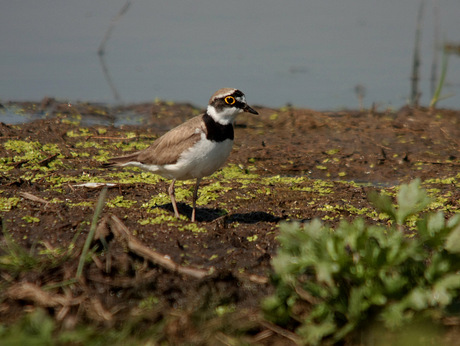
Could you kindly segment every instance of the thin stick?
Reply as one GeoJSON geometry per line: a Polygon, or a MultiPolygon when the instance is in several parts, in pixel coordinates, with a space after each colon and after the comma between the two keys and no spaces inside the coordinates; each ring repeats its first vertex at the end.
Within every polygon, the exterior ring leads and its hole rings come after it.
{"type": "Polygon", "coordinates": [[[127,11],[131,3],[131,0],[127,0],[127,1],[116,16],[112,19],[108,28],[99,46],[98,53],[102,69],[106,80],[116,100],[120,102],[121,98],[117,89],[114,84],[108,69],[104,58],[105,54],[105,47],[107,42],[110,37],[115,25],[116,25],[121,18],[127,11]]]}
{"type": "Polygon", "coordinates": [[[443,50],[443,57],[441,71],[441,75],[436,89],[434,93],[431,101],[429,107],[431,109],[435,108],[438,101],[442,99],[440,95],[444,84],[448,65],[448,57],[447,53],[443,50]]]}
{"type": "Polygon", "coordinates": [[[113,215],[112,214],[110,222],[111,229],[115,236],[124,241],[129,250],[137,255],[149,260],[159,266],[170,271],[200,279],[212,274],[212,270],[206,270],[195,268],[182,266],[172,260],[164,255],[157,252],[145,246],[133,236],[132,236],[127,228],[119,218],[113,215]]]}
{"type": "Polygon", "coordinates": [[[18,283],[12,286],[5,292],[7,297],[11,299],[18,300],[25,300],[34,302],[39,305],[45,307],[68,306],[79,305],[87,297],[81,296],[74,298],[67,297],[63,295],[59,294],[52,294],[45,291],[40,287],[32,283],[22,282],[23,283],[18,283]]]}
{"type": "Polygon", "coordinates": [[[112,18],[112,19],[108,28],[101,42],[98,51],[98,55],[102,57],[105,53],[105,47],[106,43],[110,37],[113,29],[114,27],[125,13],[126,13],[128,9],[131,4],[131,0],[127,0],[127,1],[116,16],[112,18]]]}
{"type": "Polygon", "coordinates": [[[261,320],[260,323],[262,326],[272,331],[281,336],[290,340],[299,345],[301,344],[301,340],[299,336],[289,331],[271,323],[270,322],[261,320]]]}
{"type": "Polygon", "coordinates": [[[438,61],[439,39],[439,0],[433,0],[434,2],[433,6],[434,28],[433,56],[433,59],[431,67],[430,88],[432,98],[435,94],[436,88],[437,75],[438,65],[438,61]]]}
{"type": "Polygon", "coordinates": [[[105,202],[105,198],[107,193],[108,188],[104,187],[101,192],[96,206],[95,211],[89,232],[83,248],[82,252],[80,256],[79,264],[77,270],[76,279],[80,279],[82,274],[86,258],[88,252],[95,233],[97,227],[97,223],[99,216],[101,213],[105,202]]]}
{"type": "Polygon", "coordinates": [[[419,106],[419,101],[420,93],[418,89],[418,84],[420,77],[419,73],[420,63],[420,52],[421,30],[421,25],[423,16],[424,0],[422,0],[419,9],[417,19],[416,29],[415,42],[413,56],[413,60],[411,80],[411,105],[415,107],[419,106]]]}
{"type": "Polygon", "coordinates": [[[49,204],[49,201],[43,199],[27,192],[23,192],[19,193],[21,197],[22,197],[29,200],[40,203],[47,205],[49,204]]]}

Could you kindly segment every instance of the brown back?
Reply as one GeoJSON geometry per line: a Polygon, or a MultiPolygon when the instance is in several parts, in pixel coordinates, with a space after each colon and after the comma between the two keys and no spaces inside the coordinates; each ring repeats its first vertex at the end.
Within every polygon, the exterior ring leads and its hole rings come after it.
{"type": "Polygon", "coordinates": [[[118,166],[131,161],[137,161],[144,164],[163,165],[176,163],[183,151],[192,146],[201,138],[201,134],[203,131],[206,135],[206,128],[202,119],[203,115],[199,115],[174,128],[159,138],[149,147],[141,151],[124,156],[109,159],[109,164],[106,166],[118,166]]]}

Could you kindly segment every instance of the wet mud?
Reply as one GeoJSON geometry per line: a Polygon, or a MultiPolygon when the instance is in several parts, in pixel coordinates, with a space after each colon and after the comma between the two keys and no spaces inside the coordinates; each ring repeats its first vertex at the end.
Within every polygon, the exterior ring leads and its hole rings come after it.
{"type": "Polygon", "coordinates": [[[180,182],[175,186],[181,218],[175,220],[167,192],[168,181],[137,169],[105,169],[100,166],[108,158],[144,148],[165,132],[201,111],[191,105],[166,103],[147,104],[113,107],[80,103],[71,105],[48,99],[40,103],[4,103],[3,108],[20,110],[29,121],[15,125],[0,123],[0,212],[3,234],[0,238],[2,289],[0,296],[0,323],[10,323],[31,309],[42,306],[61,327],[70,329],[87,322],[99,328],[120,328],[130,322],[140,331],[163,323],[157,340],[175,344],[187,341],[217,340],[222,333],[244,335],[248,342],[266,344],[280,342],[288,344],[291,340],[261,318],[259,302],[271,292],[271,259],[276,253],[280,222],[295,220],[306,222],[317,217],[331,225],[361,217],[374,224],[389,221],[374,211],[367,198],[370,190],[384,190],[392,194],[398,184],[420,178],[424,187],[435,197],[432,209],[444,209],[447,218],[460,210],[460,111],[404,108],[379,112],[369,110],[324,112],[286,107],[279,109],[255,107],[260,115],[241,114],[236,121],[234,148],[226,166],[201,182],[196,224],[190,222],[193,181],[180,182]],[[91,229],[97,201],[105,184],[110,184],[95,227],[95,234],[81,272],[77,275],[83,249],[91,229]],[[38,258],[37,263],[8,264],[14,245],[38,258]]]}

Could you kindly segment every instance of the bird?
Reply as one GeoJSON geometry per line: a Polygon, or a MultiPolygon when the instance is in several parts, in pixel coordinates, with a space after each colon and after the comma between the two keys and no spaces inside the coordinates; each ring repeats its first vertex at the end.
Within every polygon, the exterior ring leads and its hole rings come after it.
{"type": "Polygon", "coordinates": [[[196,216],[196,201],[198,197],[198,189],[202,178],[210,175],[223,166],[229,156],[232,149],[234,137],[234,122],[237,115],[243,112],[257,114],[259,113],[248,105],[244,93],[234,88],[221,88],[211,96],[205,112],[188,120],[156,139],[152,145],[142,150],[123,156],[111,158],[102,166],[106,167],[116,167],[135,166],[161,176],[172,181],[168,189],[175,217],[179,217],[175,196],[175,181],[196,179],[192,200],[193,205],[191,218],[191,222],[195,222],[196,216]]]}

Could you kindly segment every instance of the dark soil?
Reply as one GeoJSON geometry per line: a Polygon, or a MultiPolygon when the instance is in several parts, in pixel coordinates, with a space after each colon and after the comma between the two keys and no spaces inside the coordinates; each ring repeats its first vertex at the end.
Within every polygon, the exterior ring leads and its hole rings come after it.
{"type": "MultiPolygon", "coordinates": [[[[103,170],[96,156],[100,154],[100,148],[86,143],[100,143],[113,157],[125,153],[120,148],[133,142],[152,142],[160,135],[199,111],[189,105],[137,105],[117,107],[83,104],[68,105],[45,99],[42,104],[3,104],[24,109],[25,114],[40,114],[45,118],[18,125],[0,124],[0,156],[11,169],[0,172],[0,198],[18,197],[19,201],[10,208],[4,207],[0,213],[3,230],[23,248],[41,258],[42,263],[16,270],[1,269],[0,323],[13,323],[25,312],[41,305],[65,330],[87,322],[97,328],[122,328],[131,322],[139,336],[162,321],[157,341],[218,344],[231,335],[242,334],[245,342],[266,344],[288,344],[293,335],[262,320],[259,302],[272,291],[270,259],[276,254],[279,221],[321,218],[334,226],[341,220],[358,217],[350,207],[360,210],[371,207],[366,196],[370,190],[392,187],[417,177],[426,182],[426,187],[447,198],[446,218],[460,210],[460,111],[404,108],[398,111],[375,112],[361,111],[320,112],[296,108],[271,109],[256,107],[260,116],[243,114],[237,119],[234,148],[228,163],[239,166],[241,171],[260,176],[244,184],[237,180],[224,183],[225,192],[197,210],[199,232],[194,232],[187,219],[157,224],[142,224],[138,221],[151,217],[150,210],[141,206],[157,194],[165,192],[170,182],[162,179],[158,184],[120,183],[108,190],[107,201],[119,196],[138,203],[130,206],[105,206],[99,218],[97,233],[91,248],[94,252],[79,279],[66,284],[67,280],[75,278],[82,248],[87,237],[101,188],[78,187],[79,179],[89,182],[122,170],[103,170]],[[62,156],[45,153],[33,166],[25,159],[14,159],[16,152],[3,146],[9,140],[56,144],[62,156]],[[277,184],[275,179],[261,187],[258,180],[277,176],[281,178],[308,177],[294,182],[277,184]],[[111,126],[124,121],[127,115],[143,118],[140,125],[111,126]],[[220,309],[234,311],[222,319],[216,312],[220,309]],[[153,301],[151,309],[140,309],[140,302],[153,301]],[[55,187],[61,176],[76,177],[55,187]],[[165,263],[155,261],[151,254],[166,258],[165,263]],[[72,251],[68,247],[80,231],[72,251]],[[53,162],[59,159],[63,164],[54,169],[53,162]],[[331,191],[321,194],[322,183],[331,191]],[[127,132],[136,133],[133,138],[125,138],[127,132]],[[70,130],[83,135],[69,136],[70,130]],[[324,208],[333,205],[335,210],[324,208]]],[[[189,218],[191,214],[191,198],[179,201],[179,212],[189,218]]],[[[173,216],[170,202],[152,208],[173,216]]],[[[220,175],[203,179],[201,189],[219,180],[220,175]]],[[[7,253],[7,240],[4,235],[1,239],[0,257],[7,253]]],[[[380,222],[364,214],[369,222],[380,222]]],[[[125,170],[135,176],[141,172],[125,170]]],[[[192,189],[192,181],[185,188],[192,189]]]]}

